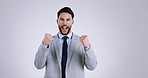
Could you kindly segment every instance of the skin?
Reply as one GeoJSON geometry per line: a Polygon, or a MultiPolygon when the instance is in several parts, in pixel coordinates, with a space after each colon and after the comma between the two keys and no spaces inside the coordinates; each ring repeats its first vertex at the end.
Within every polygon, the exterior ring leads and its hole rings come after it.
{"type": "Polygon", "coordinates": [[[57,23],[60,31],[62,35],[67,35],[69,33],[74,22],[74,20],[72,18],[71,14],[63,12],[63,13],[60,14],[58,20],[57,18],[57,23]]]}
{"type": "MultiPolygon", "coordinates": [[[[69,33],[71,30],[72,24],[73,26],[74,20],[72,18],[71,14],[64,12],[62,12],[59,16],[57,20],[56,19],[57,23],[57,24],[59,28],[59,30],[61,34],[66,36],[68,33],[69,35],[69,33]]],[[[82,35],[80,38],[80,40],[82,43],[84,47],[85,48],[89,48],[89,44],[90,46],[89,42],[88,37],[87,35],[82,35]]],[[[44,36],[43,43],[44,45],[48,46],[51,41],[52,39],[53,41],[53,38],[51,34],[47,34],[47,32],[44,36]]]]}

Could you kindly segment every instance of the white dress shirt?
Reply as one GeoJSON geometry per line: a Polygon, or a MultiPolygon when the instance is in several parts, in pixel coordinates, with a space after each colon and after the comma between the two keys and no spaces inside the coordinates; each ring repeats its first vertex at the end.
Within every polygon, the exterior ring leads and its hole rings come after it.
{"type": "MultiPolygon", "coordinates": [[[[59,46],[60,58],[62,58],[62,51],[63,41],[65,40],[61,39],[65,36],[64,35],[63,36],[60,32],[57,34],[59,39],[59,44],[58,42],[59,46]]],[[[66,36],[68,37],[67,39],[68,49],[72,38],[73,33],[71,32],[67,35],[66,36]]]]}

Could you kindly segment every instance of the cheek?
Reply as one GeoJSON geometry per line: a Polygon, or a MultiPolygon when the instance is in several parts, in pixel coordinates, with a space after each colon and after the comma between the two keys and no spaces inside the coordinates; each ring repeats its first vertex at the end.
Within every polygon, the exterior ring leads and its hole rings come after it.
{"type": "Polygon", "coordinates": [[[62,23],[60,22],[57,23],[58,26],[62,26],[62,23]]]}
{"type": "Polygon", "coordinates": [[[70,26],[74,23],[72,22],[70,22],[69,21],[68,26],[70,26]]]}

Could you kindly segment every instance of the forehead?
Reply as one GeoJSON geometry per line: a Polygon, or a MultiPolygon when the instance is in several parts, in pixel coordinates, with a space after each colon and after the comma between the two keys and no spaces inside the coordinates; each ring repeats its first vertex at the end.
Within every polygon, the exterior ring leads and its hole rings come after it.
{"type": "Polygon", "coordinates": [[[63,13],[60,13],[59,18],[66,18],[64,19],[68,18],[72,18],[71,14],[65,12],[61,12],[63,13]]]}

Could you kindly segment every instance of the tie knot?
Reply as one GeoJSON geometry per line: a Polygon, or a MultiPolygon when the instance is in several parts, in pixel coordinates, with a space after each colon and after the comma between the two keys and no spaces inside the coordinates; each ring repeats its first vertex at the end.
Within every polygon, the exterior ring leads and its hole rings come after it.
{"type": "Polygon", "coordinates": [[[67,41],[67,38],[69,37],[65,36],[61,38],[65,41],[66,39],[67,41]]]}

